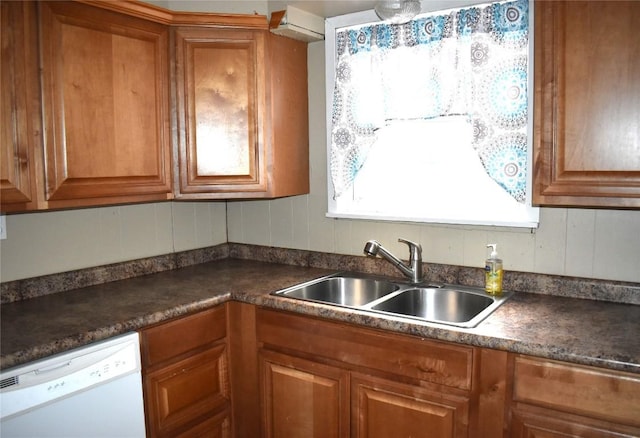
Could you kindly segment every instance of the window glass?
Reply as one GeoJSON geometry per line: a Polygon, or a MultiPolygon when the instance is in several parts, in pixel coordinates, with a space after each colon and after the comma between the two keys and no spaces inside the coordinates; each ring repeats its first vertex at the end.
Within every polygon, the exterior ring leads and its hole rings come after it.
{"type": "Polygon", "coordinates": [[[395,25],[373,20],[366,13],[327,19],[327,55],[329,202],[329,216],[428,222],[520,226],[537,226],[538,210],[531,207],[531,132],[532,44],[529,29],[532,20],[528,0],[516,0],[419,15],[407,24],[395,25]]]}

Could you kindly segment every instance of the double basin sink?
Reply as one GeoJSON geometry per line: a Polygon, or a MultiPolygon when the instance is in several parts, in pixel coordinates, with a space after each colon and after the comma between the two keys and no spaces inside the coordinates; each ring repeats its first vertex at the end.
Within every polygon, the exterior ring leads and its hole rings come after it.
{"type": "Polygon", "coordinates": [[[274,295],[349,308],[380,314],[415,319],[426,322],[440,323],[465,328],[475,327],[509,298],[512,293],[506,292],[499,296],[492,296],[485,293],[483,289],[462,286],[419,284],[407,283],[364,274],[339,273],[274,292],[274,295]]]}

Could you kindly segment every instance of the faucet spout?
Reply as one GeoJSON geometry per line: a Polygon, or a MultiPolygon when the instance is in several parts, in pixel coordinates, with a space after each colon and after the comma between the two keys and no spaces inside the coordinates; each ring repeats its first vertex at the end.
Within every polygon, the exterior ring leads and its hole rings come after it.
{"type": "Polygon", "coordinates": [[[376,240],[371,240],[365,243],[364,253],[370,256],[375,257],[379,255],[388,261],[402,272],[406,276],[410,278],[413,283],[420,283],[422,280],[422,250],[421,245],[415,243],[404,239],[398,239],[399,242],[405,243],[409,246],[410,252],[410,259],[408,265],[387,250],[376,240]]]}

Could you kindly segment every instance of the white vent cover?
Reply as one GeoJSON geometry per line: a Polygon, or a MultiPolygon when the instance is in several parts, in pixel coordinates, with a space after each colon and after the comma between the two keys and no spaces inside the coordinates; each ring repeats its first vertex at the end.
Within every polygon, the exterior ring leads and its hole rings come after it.
{"type": "Polygon", "coordinates": [[[272,13],[270,23],[270,29],[272,33],[291,38],[308,42],[320,41],[324,39],[324,18],[291,6],[287,6],[286,10],[272,13]]]}

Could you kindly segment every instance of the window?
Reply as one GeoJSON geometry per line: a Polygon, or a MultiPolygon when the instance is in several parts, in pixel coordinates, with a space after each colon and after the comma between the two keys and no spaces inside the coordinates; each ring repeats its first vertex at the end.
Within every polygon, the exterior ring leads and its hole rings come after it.
{"type": "Polygon", "coordinates": [[[328,19],[326,27],[329,202],[328,216],[386,220],[535,227],[538,221],[538,209],[531,206],[531,146],[532,36],[529,31],[532,19],[528,0],[519,0],[418,15],[407,24],[395,25],[378,21],[372,11],[328,19]]]}

